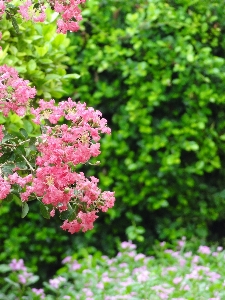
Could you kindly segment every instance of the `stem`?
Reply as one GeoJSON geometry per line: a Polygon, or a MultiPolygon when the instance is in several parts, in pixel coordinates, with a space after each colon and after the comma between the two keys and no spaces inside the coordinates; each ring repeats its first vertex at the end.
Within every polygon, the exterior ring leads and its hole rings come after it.
{"type": "Polygon", "coordinates": [[[29,162],[23,154],[22,156],[30,168],[33,172],[35,171],[29,162]]]}

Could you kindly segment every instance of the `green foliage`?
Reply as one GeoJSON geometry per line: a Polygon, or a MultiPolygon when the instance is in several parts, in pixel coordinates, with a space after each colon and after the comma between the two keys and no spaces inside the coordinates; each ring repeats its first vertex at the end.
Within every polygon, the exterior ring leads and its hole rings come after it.
{"type": "Polygon", "coordinates": [[[110,244],[113,236],[123,236],[125,228],[128,238],[134,240],[148,242],[155,238],[163,239],[167,238],[174,239],[183,235],[205,237],[209,234],[209,226],[216,220],[224,217],[225,198],[212,196],[217,192],[224,189],[225,179],[224,131],[225,125],[225,93],[224,82],[225,78],[224,39],[225,24],[224,19],[225,3],[221,1],[167,1],[149,0],[129,1],[129,5],[121,0],[115,1],[93,0],[88,2],[83,14],[84,20],[81,31],[70,36],[72,45],[70,54],[72,58],[72,70],[82,76],[75,83],[76,94],[75,98],[85,102],[90,106],[98,106],[112,129],[112,135],[105,137],[102,143],[101,167],[95,170],[103,189],[115,190],[117,201],[115,206],[103,220],[98,230],[106,237],[106,244],[110,244]]]}
{"type": "Polygon", "coordinates": [[[38,98],[43,98],[47,100],[53,98],[58,99],[70,93],[71,89],[70,83],[72,78],[77,78],[76,74],[66,75],[66,64],[70,58],[67,55],[67,51],[70,42],[66,35],[56,33],[56,24],[55,20],[57,15],[56,13],[52,14],[49,11],[48,20],[44,23],[23,22],[18,18],[19,33],[14,27],[12,23],[4,17],[0,22],[1,23],[2,39],[0,43],[3,49],[0,53],[0,65],[6,64],[16,68],[22,78],[28,79],[37,90],[37,94],[38,98]]]}
{"type": "Polygon", "coordinates": [[[0,280],[0,295],[1,299],[14,300],[16,295],[23,299],[31,299],[37,300],[44,299],[48,300],[61,299],[79,299],[83,300],[90,299],[102,300],[107,299],[152,299],[156,300],[165,299],[187,299],[192,300],[199,299],[224,299],[225,293],[224,287],[225,271],[223,265],[225,252],[222,247],[212,248],[211,249],[207,246],[198,246],[195,242],[196,252],[189,251],[193,246],[193,241],[185,243],[184,239],[177,243],[171,249],[170,245],[163,243],[155,247],[155,256],[147,256],[141,253],[136,252],[135,245],[130,242],[124,242],[119,245],[119,253],[111,259],[98,251],[91,255],[92,252],[86,249],[67,257],[62,261],[64,265],[54,274],[54,278],[40,284],[43,289],[32,289],[37,283],[38,277],[29,272],[25,282],[21,282],[20,278],[23,277],[24,271],[21,266],[25,267],[20,259],[20,266],[17,270],[11,271],[8,265],[4,264],[0,265],[0,274],[4,275],[0,280]]]}

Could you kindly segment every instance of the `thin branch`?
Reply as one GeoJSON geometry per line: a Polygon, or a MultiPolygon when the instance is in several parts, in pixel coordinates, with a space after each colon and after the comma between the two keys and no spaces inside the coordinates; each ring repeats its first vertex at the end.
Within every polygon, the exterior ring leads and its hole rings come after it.
{"type": "Polygon", "coordinates": [[[22,156],[30,168],[33,172],[35,171],[29,162],[23,154],[22,156]]]}

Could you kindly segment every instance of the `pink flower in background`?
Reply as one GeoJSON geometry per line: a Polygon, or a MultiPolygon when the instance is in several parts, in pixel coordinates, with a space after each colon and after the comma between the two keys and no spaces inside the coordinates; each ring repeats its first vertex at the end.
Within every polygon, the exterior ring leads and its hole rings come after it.
{"type": "Polygon", "coordinates": [[[45,297],[44,291],[45,290],[41,289],[32,288],[32,292],[36,294],[36,295],[41,297],[41,299],[44,299],[45,297]]]}
{"type": "Polygon", "coordinates": [[[81,268],[81,264],[77,263],[79,262],[75,260],[71,263],[70,270],[71,270],[73,271],[78,270],[81,268]]]}
{"type": "Polygon", "coordinates": [[[96,285],[98,289],[99,289],[103,290],[104,288],[104,284],[102,282],[98,282],[100,283],[96,283],[98,284],[96,285]]]}
{"type": "Polygon", "coordinates": [[[182,277],[177,277],[173,279],[173,283],[175,284],[179,284],[183,279],[182,277]]]}
{"type": "Polygon", "coordinates": [[[64,277],[60,276],[56,277],[58,278],[50,279],[49,282],[50,286],[56,289],[58,289],[61,283],[66,281],[66,279],[64,277]]]}
{"type": "Polygon", "coordinates": [[[123,249],[127,249],[131,250],[136,249],[136,245],[134,244],[130,241],[126,242],[122,242],[121,245],[122,250],[123,249]]]}
{"type": "Polygon", "coordinates": [[[72,261],[72,257],[70,256],[65,257],[62,261],[62,264],[65,264],[72,261]]]}
{"type": "Polygon", "coordinates": [[[208,255],[211,254],[211,249],[207,246],[203,246],[201,245],[198,250],[199,253],[206,254],[208,255]]]}
{"type": "Polygon", "coordinates": [[[22,271],[24,272],[18,275],[19,281],[20,283],[25,284],[29,281],[28,280],[34,275],[32,273],[28,273],[25,269],[25,271],[22,271]]]}
{"type": "Polygon", "coordinates": [[[23,259],[15,260],[17,259],[12,259],[11,263],[9,264],[9,268],[10,267],[12,271],[26,271],[26,267],[25,267],[23,259]]]}

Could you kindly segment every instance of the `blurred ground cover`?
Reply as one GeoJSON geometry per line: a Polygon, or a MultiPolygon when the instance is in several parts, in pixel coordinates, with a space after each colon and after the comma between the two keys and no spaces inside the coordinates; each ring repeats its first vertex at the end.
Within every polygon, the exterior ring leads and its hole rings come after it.
{"type": "Polygon", "coordinates": [[[34,300],[43,299],[49,300],[58,299],[102,300],[139,299],[152,299],[156,300],[161,299],[180,300],[182,299],[197,300],[222,300],[225,296],[225,271],[223,262],[225,257],[225,252],[222,247],[217,246],[210,248],[204,245],[195,244],[188,242],[184,238],[171,248],[167,243],[163,242],[155,248],[155,257],[136,252],[136,245],[130,242],[122,242],[119,247],[119,251],[115,257],[111,258],[104,256],[98,252],[91,256],[86,249],[72,256],[66,256],[62,262],[64,266],[57,272],[56,276],[43,284],[41,288],[34,288],[34,283],[38,278],[27,269],[24,265],[23,260],[14,260],[8,265],[0,265],[0,272],[5,275],[5,283],[1,279],[1,287],[0,298],[3,300],[14,300],[16,295],[21,299],[34,300]],[[190,251],[188,250],[195,245],[196,251],[190,251]]]}

